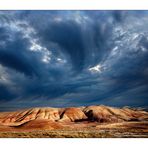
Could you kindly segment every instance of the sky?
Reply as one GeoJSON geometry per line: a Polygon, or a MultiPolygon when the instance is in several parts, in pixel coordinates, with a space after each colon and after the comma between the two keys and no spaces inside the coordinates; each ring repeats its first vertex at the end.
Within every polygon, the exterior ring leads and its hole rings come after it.
{"type": "Polygon", "coordinates": [[[101,104],[105,105],[123,107],[121,106],[144,107],[148,107],[148,11],[99,11],[95,10],[89,11],[51,10],[45,11],[12,11],[0,11],[0,111],[6,111],[24,108],[49,106],[52,107],[59,107],[97,105],[101,104]]]}

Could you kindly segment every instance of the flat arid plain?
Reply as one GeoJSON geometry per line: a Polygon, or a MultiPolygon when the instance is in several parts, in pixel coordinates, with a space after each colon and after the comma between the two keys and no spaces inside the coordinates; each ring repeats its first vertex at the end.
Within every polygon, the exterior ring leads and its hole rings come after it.
{"type": "Polygon", "coordinates": [[[34,108],[19,110],[12,112],[0,112],[0,137],[3,138],[122,138],[120,137],[129,138],[148,138],[148,112],[143,109],[137,108],[131,108],[127,107],[119,108],[111,107],[100,105],[94,106],[61,108],[53,108],[49,107],[41,108],[34,108]]]}

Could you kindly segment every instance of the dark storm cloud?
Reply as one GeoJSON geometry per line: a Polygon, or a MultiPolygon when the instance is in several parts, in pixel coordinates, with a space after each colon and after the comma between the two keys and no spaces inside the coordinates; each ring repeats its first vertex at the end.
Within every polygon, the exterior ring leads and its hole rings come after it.
{"type": "Polygon", "coordinates": [[[15,98],[17,96],[12,92],[10,92],[8,88],[6,87],[8,86],[0,85],[0,91],[1,101],[5,101],[6,100],[7,101],[15,98]]]}
{"type": "Polygon", "coordinates": [[[10,35],[12,32],[11,32],[6,28],[2,28],[1,26],[0,31],[0,42],[5,44],[0,45],[0,64],[7,67],[14,69],[17,71],[21,72],[27,75],[32,75],[36,72],[33,71],[33,67],[31,66],[32,62],[31,64],[26,57],[25,52],[27,48],[28,44],[27,40],[23,39],[22,38],[21,34],[13,32],[13,33],[14,38],[15,39],[11,39],[11,35],[10,35]]]}
{"type": "Polygon", "coordinates": [[[82,38],[81,29],[79,25],[77,25],[77,23],[73,21],[64,21],[66,22],[53,23],[49,25],[51,26],[40,35],[43,35],[43,40],[50,41],[51,41],[58,44],[63,50],[63,52],[65,52],[69,55],[72,62],[72,63],[77,70],[81,69],[84,64],[85,56],[85,51],[83,42],[82,38]]]}
{"type": "Polygon", "coordinates": [[[147,98],[148,96],[148,64],[147,60],[148,54],[148,33],[147,29],[148,21],[148,11],[1,11],[0,14],[0,98],[2,110],[9,110],[6,106],[18,108],[22,107],[41,106],[71,106],[95,104],[103,104],[117,106],[131,105],[132,106],[148,106],[147,98]]]}
{"type": "Polygon", "coordinates": [[[32,13],[31,17],[27,16],[27,20],[31,23],[32,26],[36,28],[38,35],[45,46],[50,50],[53,50],[49,47],[51,47],[51,42],[58,45],[61,51],[69,58],[74,70],[81,70],[86,66],[90,66],[94,65],[104,59],[108,54],[110,52],[113,45],[113,42],[111,42],[111,38],[112,34],[111,34],[113,26],[109,23],[108,22],[108,18],[112,17],[112,16],[109,11],[108,13],[102,12],[104,14],[102,17],[100,13],[91,11],[90,12],[84,11],[77,11],[79,12],[71,11],[51,11],[47,13],[47,11],[45,11],[43,16],[43,12],[32,12],[32,13]],[[104,18],[105,17],[107,17],[107,23],[104,18]],[[40,21],[40,25],[36,22],[40,21]]]}
{"type": "Polygon", "coordinates": [[[24,57],[20,57],[21,55],[22,54],[18,55],[16,55],[20,53],[12,53],[5,51],[0,51],[0,61],[1,65],[11,68],[15,70],[23,73],[29,76],[33,75],[34,74],[33,67],[22,58],[24,57]]]}

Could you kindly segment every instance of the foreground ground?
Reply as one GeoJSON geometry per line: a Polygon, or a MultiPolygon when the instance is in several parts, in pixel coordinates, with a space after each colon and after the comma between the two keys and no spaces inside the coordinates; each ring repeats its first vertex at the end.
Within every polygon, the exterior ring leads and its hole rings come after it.
{"type": "Polygon", "coordinates": [[[89,127],[84,128],[70,129],[65,129],[51,130],[45,129],[47,130],[35,129],[26,129],[22,128],[2,127],[1,125],[0,130],[0,138],[148,138],[148,122],[142,123],[136,122],[132,122],[130,123],[117,123],[111,124],[93,125],[88,128],[89,127]]]}

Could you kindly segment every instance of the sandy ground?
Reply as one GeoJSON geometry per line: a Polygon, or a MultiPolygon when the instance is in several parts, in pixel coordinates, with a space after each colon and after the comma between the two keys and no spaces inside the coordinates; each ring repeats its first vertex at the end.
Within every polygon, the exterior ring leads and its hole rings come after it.
{"type": "Polygon", "coordinates": [[[66,123],[64,127],[57,129],[51,129],[39,126],[34,127],[24,126],[18,127],[14,127],[0,126],[0,137],[3,138],[148,138],[148,122],[130,122],[102,124],[94,123],[89,123],[83,122],[85,123],[66,123]]]}

